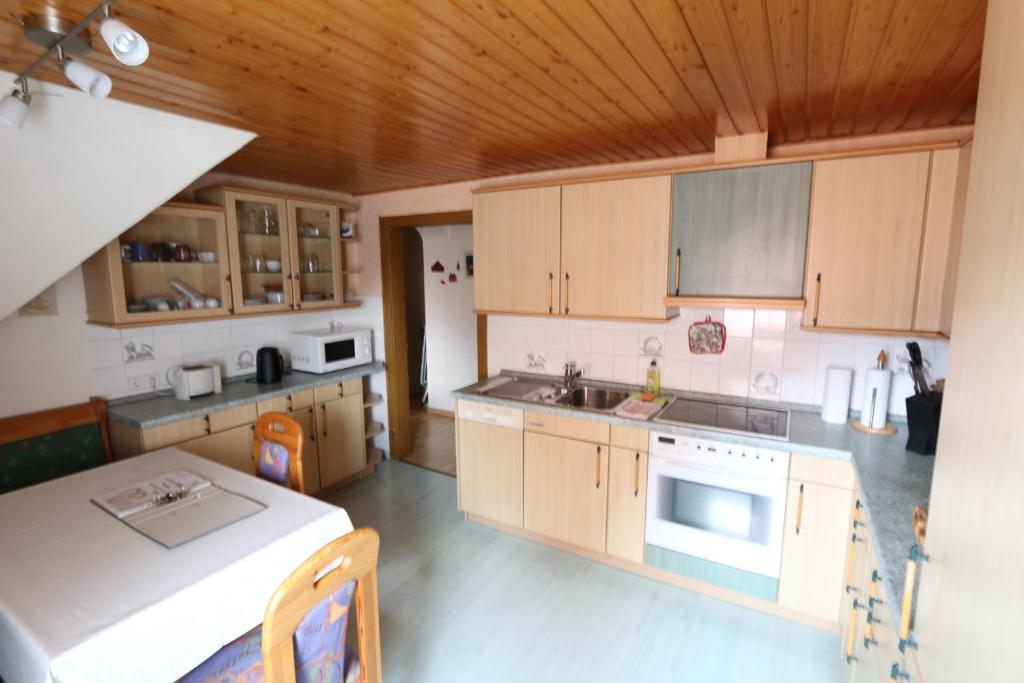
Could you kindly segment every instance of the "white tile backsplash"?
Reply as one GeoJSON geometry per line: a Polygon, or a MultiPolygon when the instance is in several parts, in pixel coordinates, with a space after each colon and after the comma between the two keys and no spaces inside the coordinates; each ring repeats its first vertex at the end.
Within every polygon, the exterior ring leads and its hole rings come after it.
{"type": "MultiPolygon", "coordinates": [[[[662,385],[667,388],[819,405],[823,396],[825,372],[831,366],[855,368],[853,409],[860,409],[856,389],[862,385],[863,371],[872,366],[879,350],[885,348],[892,368],[899,368],[898,356],[905,356],[905,338],[823,333],[801,329],[802,311],[786,311],[738,309],[680,309],[680,315],[662,324],[654,324],[550,318],[488,317],[488,367],[492,375],[501,369],[525,370],[527,353],[545,356],[547,373],[559,374],[565,361],[574,360],[588,378],[643,384],[650,359],[641,354],[641,341],[653,335],[664,344],[658,363],[662,373],[662,385]],[[692,320],[704,320],[706,315],[727,325],[726,347],[722,354],[690,354],[687,329],[692,320]],[[775,378],[775,391],[757,391],[757,377],[765,373],[775,378]]],[[[918,340],[934,379],[945,376],[949,347],[945,341],[918,340]]],[[[895,377],[891,409],[896,414],[903,414],[906,383],[895,377]]],[[[772,383],[762,377],[761,389],[772,383]]],[[[182,334],[183,351],[190,345],[182,334]]]]}

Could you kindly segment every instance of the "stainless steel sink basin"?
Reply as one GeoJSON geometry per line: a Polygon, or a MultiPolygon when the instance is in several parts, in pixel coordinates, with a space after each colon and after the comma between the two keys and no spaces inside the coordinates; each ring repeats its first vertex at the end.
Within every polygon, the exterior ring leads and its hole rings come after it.
{"type": "Polygon", "coordinates": [[[556,403],[567,406],[605,412],[609,412],[613,410],[629,397],[629,393],[625,392],[586,386],[575,388],[558,399],[556,403]]]}
{"type": "Polygon", "coordinates": [[[509,381],[489,389],[485,389],[482,393],[492,396],[516,400],[535,400],[542,395],[549,395],[556,389],[550,383],[514,378],[509,381]]]}

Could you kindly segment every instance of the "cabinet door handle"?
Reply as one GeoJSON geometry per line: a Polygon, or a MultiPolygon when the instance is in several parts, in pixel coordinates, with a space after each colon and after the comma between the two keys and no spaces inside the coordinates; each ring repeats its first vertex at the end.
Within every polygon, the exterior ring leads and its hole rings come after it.
{"type": "Polygon", "coordinates": [[[925,554],[919,545],[915,543],[910,549],[908,558],[906,575],[902,599],[899,630],[899,650],[904,654],[907,647],[917,650],[918,644],[911,638],[909,626],[913,602],[913,594],[917,570],[920,563],[929,561],[929,556],[925,554]]]}
{"type": "Polygon", "coordinates": [[[285,398],[287,398],[287,402],[288,410],[290,413],[293,409],[293,398],[291,394],[290,394],[285,398]]]}
{"type": "Polygon", "coordinates": [[[847,635],[846,652],[846,660],[848,664],[850,664],[858,660],[853,656],[856,638],[856,630],[857,622],[855,609],[851,607],[851,610],[847,635]]]}
{"type": "Polygon", "coordinates": [[[596,483],[595,488],[600,488],[601,458],[601,446],[596,446],[595,469],[595,479],[596,483]]]}
{"type": "MultiPolygon", "coordinates": [[[[311,424],[315,425],[314,426],[309,436],[310,440],[315,442],[316,438],[315,422],[311,424]]],[[[315,420],[315,411],[312,407],[308,409],[311,419],[315,420]]]]}
{"type": "Polygon", "coordinates": [[[549,314],[553,314],[553,287],[554,277],[553,273],[549,272],[549,314]]]}
{"type": "Polygon", "coordinates": [[[569,273],[565,273],[565,283],[566,287],[565,292],[565,308],[564,312],[567,316],[569,313],[569,283],[570,277],[569,273]]]}
{"type": "Polygon", "coordinates": [[[681,278],[681,248],[677,248],[675,256],[675,295],[680,296],[681,278]]]}
{"type": "Polygon", "coordinates": [[[802,512],[804,500],[804,484],[800,484],[798,502],[796,516],[795,532],[799,535],[801,530],[802,520],[802,512]]]}
{"type": "Polygon", "coordinates": [[[635,462],[634,485],[634,496],[638,498],[639,488],[640,466],[640,455],[638,451],[635,456],[635,462]]]}
{"type": "Polygon", "coordinates": [[[206,434],[211,434],[212,432],[210,417],[209,415],[204,415],[204,422],[205,430],[206,434]]]}
{"type": "Polygon", "coordinates": [[[816,279],[816,286],[815,301],[813,319],[813,326],[817,328],[820,306],[821,281],[822,281],[821,273],[818,273],[816,279]]]}
{"type": "Polygon", "coordinates": [[[849,544],[845,579],[846,591],[848,594],[852,590],[856,590],[852,585],[855,554],[855,548],[856,548],[854,539],[856,534],[852,535],[849,544]]]}
{"type": "Polygon", "coordinates": [[[910,680],[910,674],[902,671],[901,670],[899,664],[894,662],[891,667],[890,674],[890,681],[895,682],[901,680],[910,680]]]}
{"type": "Polygon", "coordinates": [[[325,439],[328,435],[327,426],[327,416],[326,403],[322,403],[321,408],[323,415],[323,419],[324,423],[322,429],[322,434],[325,439]]]}

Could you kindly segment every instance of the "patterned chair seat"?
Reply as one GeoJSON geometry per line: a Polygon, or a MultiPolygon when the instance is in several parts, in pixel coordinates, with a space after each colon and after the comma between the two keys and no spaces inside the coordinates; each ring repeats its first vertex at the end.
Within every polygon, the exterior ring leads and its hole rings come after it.
{"type": "MultiPolygon", "coordinates": [[[[345,584],[307,614],[297,629],[294,641],[296,672],[296,681],[312,683],[354,683],[361,679],[361,669],[359,661],[345,645],[349,611],[356,582],[352,580],[345,584]]],[[[265,679],[261,650],[262,640],[262,625],[229,643],[181,679],[181,683],[262,683],[265,679]]]]}

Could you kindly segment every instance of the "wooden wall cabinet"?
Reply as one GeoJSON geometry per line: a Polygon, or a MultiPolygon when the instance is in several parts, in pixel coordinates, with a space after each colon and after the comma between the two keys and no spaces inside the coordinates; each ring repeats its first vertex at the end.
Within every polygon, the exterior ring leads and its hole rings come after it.
{"type": "Polygon", "coordinates": [[[671,176],[657,176],[567,185],[562,187],[561,226],[561,306],[564,315],[605,318],[637,318],[666,319],[667,313],[664,298],[663,266],[667,259],[671,203],[671,176]]]}
{"type": "Polygon", "coordinates": [[[648,456],[646,451],[626,449],[614,446],[610,450],[608,478],[608,501],[606,547],[607,554],[642,565],[644,559],[645,543],[644,535],[645,527],[648,456]]]}
{"type": "Polygon", "coordinates": [[[936,334],[949,334],[970,153],[960,148],[831,160],[815,162],[810,220],[805,296],[804,326],[822,330],[936,334]]]}
{"type": "Polygon", "coordinates": [[[229,252],[224,213],[216,208],[182,203],[170,203],[159,208],[99,251],[82,264],[89,321],[104,324],[141,324],[166,321],[183,321],[228,315],[231,304],[231,288],[229,282],[229,252]],[[164,255],[152,254],[153,259],[159,256],[165,260],[135,260],[123,257],[122,248],[130,249],[133,243],[142,243],[148,251],[153,244],[164,243],[186,244],[194,251],[213,252],[212,262],[170,260],[164,255]],[[163,297],[173,303],[183,296],[171,287],[171,280],[182,281],[208,299],[216,299],[217,306],[179,310],[158,311],[144,305],[144,300],[150,297],[163,297]]]}
{"type": "Polygon", "coordinates": [[[791,300],[798,308],[802,303],[812,165],[810,161],[677,174],[673,176],[671,241],[668,264],[668,296],[699,300],[730,299],[751,299],[751,305],[758,305],[757,299],[791,300]]]}
{"type": "Polygon", "coordinates": [[[317,202],[288,199],[286,204],[290,246],[292,299],[297,309],[334,308],[344,302],[343,274],[345,269],[341,245],[340,214],[337,206],[317,202]]]}
{"type": "Polygon", "coordinates": [[[523,521],[526,530],[597,552],[604,552],[606,543],[606,522],[608,498],[608,446],[527,432],[524,436],[523,521]]]}
{"type": "Polygon", "coordinates": [[[488,312],[554,315],[559,313],[561,272],[560,257],[561,188],[557,186],[475,194],[473,200],[474,282],[475,309],[488,312]]]}
{"type": "Polygon", "coordinates": [[[852,495],[850,490],[792,479],[789,483],[778,594],[778,605],[835,623],[839,623],[839,614],[846,559],[852,495]]]}

